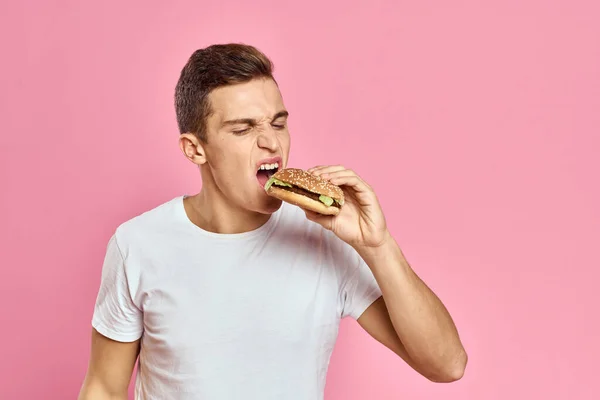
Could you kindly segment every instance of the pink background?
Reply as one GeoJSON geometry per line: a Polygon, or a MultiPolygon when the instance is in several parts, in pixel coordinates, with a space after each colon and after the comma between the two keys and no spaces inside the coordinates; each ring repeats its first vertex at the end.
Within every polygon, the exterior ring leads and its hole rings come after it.
{"type": "Polygon", "coordinates": [[[345,322],[333,357],[326,392],[326,399],[600,399],[598,384],[599,328],[600,138],[600,8],[598,1],[404,1],[332,2],[230,1],[200,2],[128,1],[81,2],[75,1],[4,2],[0,11],[1,46],[0,143],[0,268],[0,399],[74,399],[87,367],[91,316],[107,239],[118,224],[162,202],[199,189],[199,173],[179,154],[172,96],[179,71],[193,50],[217,42],[241,41],[256,45],[272,57],[291,117],[293,165],[306,167],[322,163],[342,163],[358,171],[378,191],[393,231],[415,269],[441,297],[453,314],[471,358],[464,379],[454,384],[442,385],[427,382],[349,321],[345,322]]]}

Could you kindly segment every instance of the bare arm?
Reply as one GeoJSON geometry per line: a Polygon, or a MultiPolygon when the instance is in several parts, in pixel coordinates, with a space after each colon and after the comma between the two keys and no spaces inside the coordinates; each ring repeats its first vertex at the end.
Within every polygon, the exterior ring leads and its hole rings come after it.
{"type": "Polygon", "coordinates": [[[371,336],[404,360],[409,366],[422,375],[427,377],[428,373],[412,360],[408,354],[406,349],[399,338],[392,323],[383,297],[380,297],[365,311],[357,321],[364,330],[371,336]]]}
{"type": "Polygon", "coordinates": [[[437,382],[451,382],[461,378],[466,367],[467,357],[452,318],[440,300],[412,270],[395,241],[392,237],[388,242],[376,251],[362,251],[362,256],[371,269],[384,295],[365,311],[358,322],[370,335],[400,356],[415,370],[430,380],[437,382]]]}
{"type": "Polygon", "coordinates": [[[333,217],[306,210],[307,218],[330,230],[339,238],[353,247],[370,268],[382,292],[383,300],[375,302],[359,319],[359,323],[370,334],[406,360],[411,366],[430,380],[438,382],[450,382],[461,378],[466,367],[467,357],[453,321],[445,307],[439,299],[414,272],[404,257],[400,248],[388,230],[383,212],[373,189],[354,172],[339,166],[318,166],[307,171],[343,188],[346,202],[337,216],[333,217]]]}
{"type": "Polygon", "coordinates": [[[140,341],[131,342],[125,343],[112,340],[102,335],[93,328],[92,335],[91,355],[87,373],[79,395],[78,400],[128,400],[128,389],[133,371],[139,352],[140,341]]]}

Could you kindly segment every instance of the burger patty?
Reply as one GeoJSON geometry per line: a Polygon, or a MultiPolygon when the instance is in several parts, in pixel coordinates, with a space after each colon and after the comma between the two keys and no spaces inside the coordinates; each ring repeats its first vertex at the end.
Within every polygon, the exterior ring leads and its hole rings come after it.
{"type": "MultiPolygon", "coordinates": [[[[278,188],[293,192],[294,193],[302,195],[310,198],[316,201],[320,202],[320,198],[319,200],[320,195],[306,190],[296,186],[288,187],[290,186],[277,186],[278,188]]],[[[334,201],[331,206],[334,207],[340,207],[338,203],[334,201]]]]}

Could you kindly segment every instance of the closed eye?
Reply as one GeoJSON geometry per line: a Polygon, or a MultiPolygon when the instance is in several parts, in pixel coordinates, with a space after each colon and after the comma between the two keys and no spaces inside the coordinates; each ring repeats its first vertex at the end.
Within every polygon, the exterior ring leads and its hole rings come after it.
{"type": "Polygon", "coordinates": [[[237,130],[232,131],[233,134],[236,135],[241,135],[245,134],[250,131],[251,128],[245,128],[247,129],[237,130]]]}

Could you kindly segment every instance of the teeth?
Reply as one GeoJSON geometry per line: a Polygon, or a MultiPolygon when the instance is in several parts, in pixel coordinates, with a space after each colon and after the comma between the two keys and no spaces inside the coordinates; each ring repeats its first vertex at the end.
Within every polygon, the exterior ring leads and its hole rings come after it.
{"type": "Polygon", "coordinates": [[[279,167],[278,163],[275,163],[271,164],[264,164],[260,166],[260,170],[270,170],[277,169],[279,167]]]}

